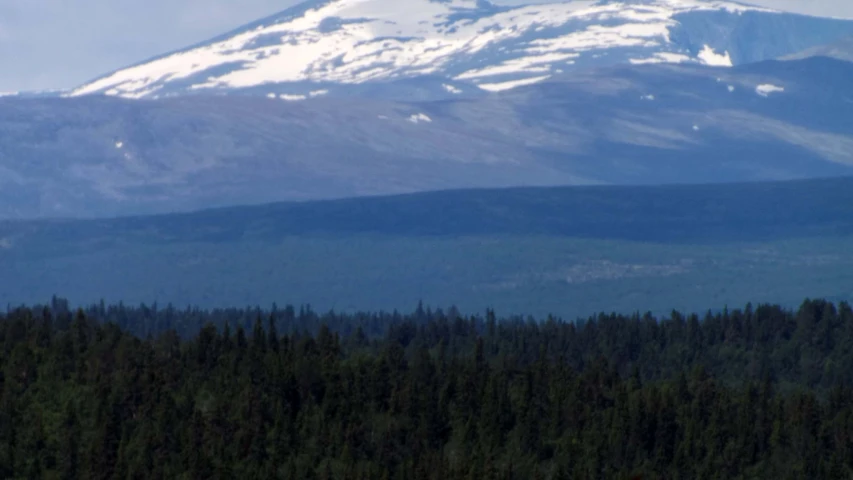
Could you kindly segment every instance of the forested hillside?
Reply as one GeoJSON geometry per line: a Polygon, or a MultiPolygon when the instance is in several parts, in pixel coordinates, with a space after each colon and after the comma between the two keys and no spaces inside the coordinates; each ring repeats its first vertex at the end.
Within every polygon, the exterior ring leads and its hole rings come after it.
{"type": "Polygon", "coordinates": [[[700,316],[676,313],[667,317],[602,315],[574,324],[553,319],[497,318],[493,312],[474,317],[420,307],[412,313],[317,314],[308,308],[202,310],[98,305],[74,312],[56,298],[50,306],[13,309],[0,318],[0,478],[188,478],[415,479],[763,478],[842,479],[853,475],[853,312],[849,305],[807,300],[796,312],[765,304],[700,316]]]}
{"type": "Polygon", "coordinates": [[[279,303],[310,303],[320,310],[352,311],[387,309],[410,310],[421,298],[437,306],[455,305],[470,312],[493,308],[505,313],[585,317],[601,310],[628,313],[638,309],[663,314],[670,310],[701,311],[754,302],[777,303],[793,309],[805,297],[853,301],[853,177],[787,182],[639,187],[572,187],[442,191],[408,195],[223,208],[184,214],[85,220],[0,221],[0,302],[33,304],[60,292],[78,305],[97,301],[197,305],[208,308],[279,303]]]}

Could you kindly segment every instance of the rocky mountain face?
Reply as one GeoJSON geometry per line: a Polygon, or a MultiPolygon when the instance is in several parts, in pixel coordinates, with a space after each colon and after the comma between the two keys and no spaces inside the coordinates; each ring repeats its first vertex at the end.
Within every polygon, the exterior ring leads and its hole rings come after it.
{"type": "MultiPolygon", "coordinates": [[[[853,63],[820,57],[791,61],[772,61],[722,68],[691,64],[623,65],[564,73],[532,85],[467,98],[415,101],[321,95],[293,102],[250,96],[192,96],[143,101],[95,95],[76,98],[0,99],[0,218],[121,215],[191,210],[214,206],[399,193],[453,188],[549,185],[698,183],[828,177],[853,174],[853,99],[849,98],[853,63]]],[[[405,92],[412,79],[388,83],[405,92]]]]}

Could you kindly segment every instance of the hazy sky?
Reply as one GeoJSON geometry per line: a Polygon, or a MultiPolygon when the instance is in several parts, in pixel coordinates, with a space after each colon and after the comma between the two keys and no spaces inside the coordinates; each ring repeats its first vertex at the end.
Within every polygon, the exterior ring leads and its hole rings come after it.
{"type": "MultiPolygon", "coordinates": [[[[293,0],[149,0],[142,2],[134,0],[0,0],[0,92],[73,87],[102,74],[141,60],[203,40],[248,22],[282,10],[298,2],[293,0]]],[[[765,6],[805,13],[853,18],[853,0],[751,0],[765,6]]],[[[519,0],[504,0],[497,3],[519,3],[519,0]]]]}

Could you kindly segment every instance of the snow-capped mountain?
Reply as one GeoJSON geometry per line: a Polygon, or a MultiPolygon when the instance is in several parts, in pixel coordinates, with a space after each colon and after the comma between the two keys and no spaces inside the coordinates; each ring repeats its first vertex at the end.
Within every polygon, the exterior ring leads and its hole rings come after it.
{"type": "Polygon", "coordinates": [[[130,98],[151,98],[198,93],[245,92],[296,100],[325,95],[332,86],[353,85],[426,76],[444,78],[437,84],[449,95],[464,93],[465,89],[498,91],[538,82],[580,67],[668,62],[728,66],[782,57],[853,34],[853,21],[793,15],[721,0],[570,0],[566,2],[502,8],[483,0],[322,0],[305,3],[204,43],[111,73],[67,93],[71,96],[100,93],[130,98]]]}

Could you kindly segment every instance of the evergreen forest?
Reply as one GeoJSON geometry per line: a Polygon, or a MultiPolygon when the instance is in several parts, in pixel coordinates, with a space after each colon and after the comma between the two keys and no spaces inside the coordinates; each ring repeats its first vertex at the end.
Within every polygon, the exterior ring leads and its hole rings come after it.
{"type": "Polygon", "coordinates": [[[761,304],[698,314],[675,312],[665,316],[603,314],[580,321],[524,317],[499,318],[493,310],[476,315],[419,306],[411,312],[318,313],[309,307],[206,309],[98,304],[76,310],[56,297],[47,305],[10,308],[0,316],[0,479],[223,479],[227,478],[452,480],[457,479],[847,479],[853,476],[853,314],[850,304],[807,299],[796,310],[761,304]]]}

